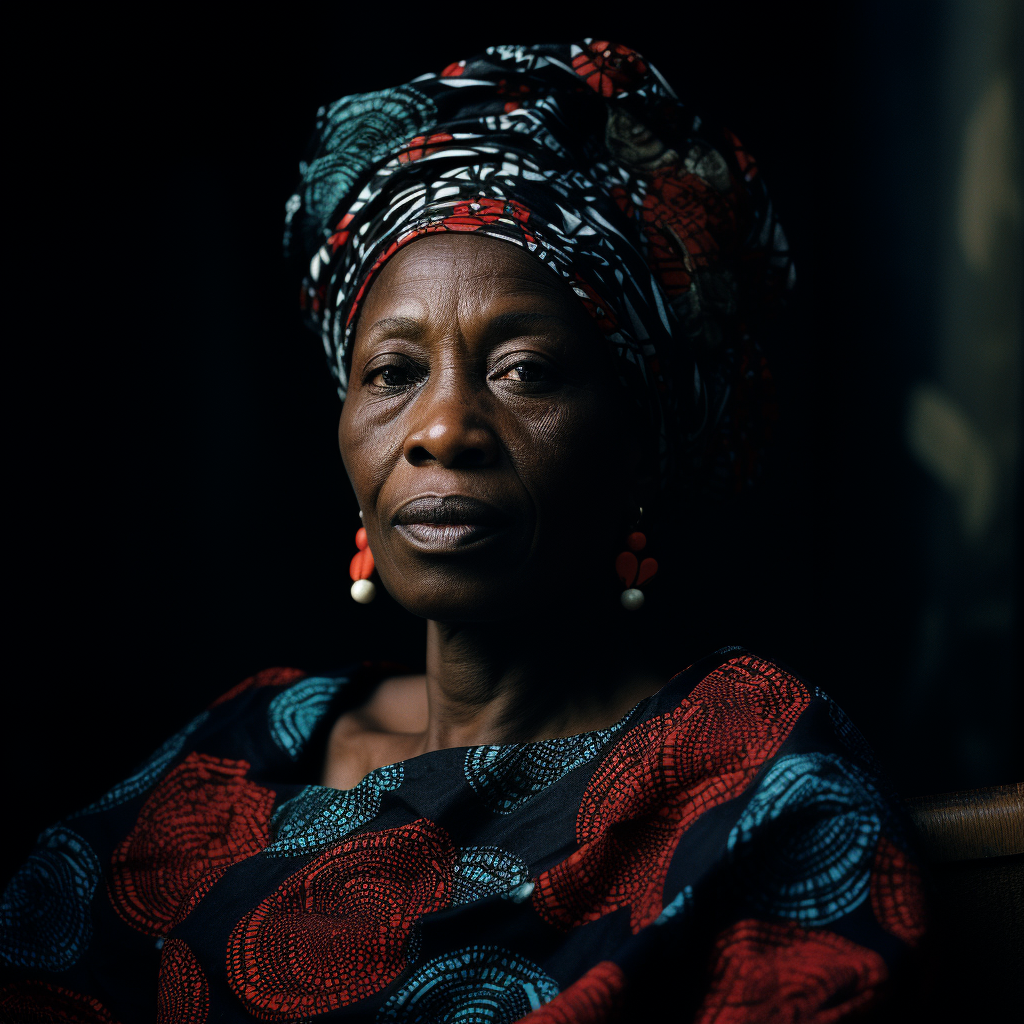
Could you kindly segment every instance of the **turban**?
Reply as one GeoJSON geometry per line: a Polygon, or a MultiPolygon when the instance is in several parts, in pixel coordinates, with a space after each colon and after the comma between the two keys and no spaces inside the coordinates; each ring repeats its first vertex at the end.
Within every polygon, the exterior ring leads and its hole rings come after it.
{"type": "Polygon", "coordinates": [[[752,330],[794,278],[786,241],[754,160],[732,133],[704,123],[638,53],[621,44],[589,39],[570,45],[498,46],[392,89],[344,97],[321,110],[298,189],[286,206],[285,249],[304,266],[301,302],[311,326],[320,334],[340,395],[344,399],[359,307],[376,275],[392,254],[419,237],[438,232],[476,233],[517,244],[551,269],[581,301],[611,349],[618,374],[651,427],[661,478],[668,481],[689,465],[716,463],[718,472],[740,482],[751,474],[770,401],[770,376],[752,330]]]}

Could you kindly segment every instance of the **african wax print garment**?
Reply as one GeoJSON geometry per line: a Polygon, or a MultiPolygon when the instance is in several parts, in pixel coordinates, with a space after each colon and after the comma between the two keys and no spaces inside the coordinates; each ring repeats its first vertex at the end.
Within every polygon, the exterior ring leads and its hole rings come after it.
{"type": "Polygon", "coordinates": [[[517,245],[556,273],[590,313],[653,441],[656,468],[663,483],[698,464],[724,479],[738,482],[750,477],[773,405],[769,374],[756,339],[758,326],[794,280],[788,245],[754,159],[734,134],[704,121],[638,53],[618,43],[589,39],[570,45],[499,46],[393,89],[348,96],[322,109],[298,190],[288,202],[285,247],[306,274],[300,297],[311,325],[321,336],[342,399],[345,395],[359,306],[380,269],[398,249],[426,235],[448,232],[483,235],[517,245]]]}
{"type": "Polygon", "coordinates": [[[870,1003],[922,931],[918,874],[899,810],[860,735],[832,700],[771,663],[731,647],[689,668],[606,730],[539,742],[438,750],[372,771],[354,788],[342,791],[317,785],[329,731],[338,714],[367,697],[375,678],[365,667],[320,677],[279,669],[264,672],[232,689],[97,802],[48,830],[4,894],[2,909],[0,1020],[97,1022],[318,1021],[572,1024],[663,1019],[700,1022],[833,1021],[870,1003]]]}

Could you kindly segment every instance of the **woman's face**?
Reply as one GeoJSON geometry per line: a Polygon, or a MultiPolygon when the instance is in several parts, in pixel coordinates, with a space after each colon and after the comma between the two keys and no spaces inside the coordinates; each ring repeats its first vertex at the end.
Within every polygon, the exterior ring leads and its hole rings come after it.
{"type": "Polygon", "coordinates": [[[361,509],[378,571],[389,592],[410,612],[441,621],[479,621],[543,611],[603,594],[622,536],[636,510],[633,473],[635,442],[623,390],[614,376],[605,344],[577,298],[555,274],[517,246],[487,237],[441,234],[418,239],[394,255],[374,282],[360,311],[339,435],[341,453],[361,509]]]}

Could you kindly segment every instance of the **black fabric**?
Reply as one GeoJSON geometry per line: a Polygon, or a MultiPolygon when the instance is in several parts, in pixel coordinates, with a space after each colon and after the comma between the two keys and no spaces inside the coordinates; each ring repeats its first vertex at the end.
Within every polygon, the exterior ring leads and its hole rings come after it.
{"type": "Polygon", "coordinates": [[[380,676],[364,665],[324,678],[271,669],[234,688],[108,796],[49,830],[3,896],[0,953],[7,965],[0,1018],[100,1020],[452,1020],[611,1021],[669,1002],[700,1021],[759,1021],[796,999],[810,1021],[871,1002],[922,931],[918,875],[897,805],[860,735],[833,702],[791,675],[739,649],[728,649],[689,668],[607,730],[538,743],[440,750],[378,769],[347,792],[318,786],[328,729],[342,711],[363,700],[380,676]]]}

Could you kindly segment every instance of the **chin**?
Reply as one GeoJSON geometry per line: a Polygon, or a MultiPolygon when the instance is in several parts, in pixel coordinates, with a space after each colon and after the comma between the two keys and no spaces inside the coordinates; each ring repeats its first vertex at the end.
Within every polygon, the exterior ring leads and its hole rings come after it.
{"type": "Polygon", "coordinates": [[[483,622],[508,620],[521,617],[526,606],[522,600],[510,599],[509,591],[495,592],[493,585],[479,590],[467,590],[461,587],[400,594],[389,592],[401,606],[412,614],[425,619],[443,622],[483,622]]]}
{"type": "Polygon", "coordinates": [[[394,580],[394,572],[380,573],[380,579],[390,596],[408,612],[422,618],[444,622],[481,622],[506,620],[521,617],[530,604],[525,595],[543,584],[530,585],[520,577],[504,573],[481,576],[445,571],[438,567],[432,571],[398,575],[400,580],[394,580]]]}

